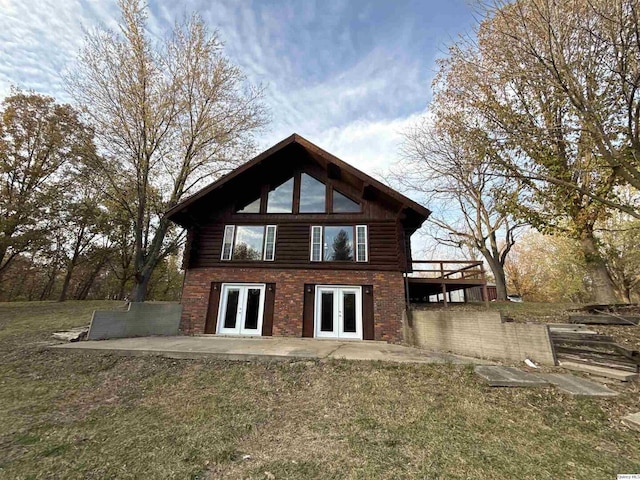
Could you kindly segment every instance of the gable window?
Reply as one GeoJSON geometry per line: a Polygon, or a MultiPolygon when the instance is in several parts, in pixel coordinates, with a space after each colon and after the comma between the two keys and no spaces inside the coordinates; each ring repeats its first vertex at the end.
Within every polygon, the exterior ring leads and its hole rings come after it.
{"type": "Polygon", "coordinates": [[[257,198],[257,199],[248,204],[241,209],[238,210],[237,213],[260,213],[261,198],[257,198]]]}
{"type": "Polygon", "coordinates": [[[367,243],[367,229],[366,225],[359,225],[357,226],[315,226],[311,227],[311,245],[310,260],[315,262],[324,261],[349,261],[368,262],[367,243]]]}
{"type": "Polygon", "coordinates": [[[261,195],[248,203],[241,203],[235,213],[246,214],[302,214],[335,213],[362,213],[361,203],[353,199],[349,196],[336,189],[331,180],[327,183],[321,181],[309,174],[301,172],[279,184],[271,184],[268,188],[264,188],[261,195]]]}
{"type": "Polygon", "coordinates": [[[290,177],[290,179],[269,192],[267,199],[267,213],[293,213],[293,201],[294,179],[290,177]]]}
{"type": "Polygon", "coordinates": [[[273,261],[275,257],[275,249],[276,229],[276,225],[262,226],[242,226],[226,225],[224,233],[221,260],[257,261],[262,260],[273,261]]]}
{"type": "Polygon", "coordinates": [[[338,190],[332,189],[332,206],[333,212],[338,213],[344,213],[361,212],[360,205],[346,196],[337,191],[338,190]]]}
{"type": "Polygon", "coordinates": [[[300,194],[300,202],[299,213],[324,213],[326,210],[326,185],[313,177],[305,173],[301,173],[300,194]]]}

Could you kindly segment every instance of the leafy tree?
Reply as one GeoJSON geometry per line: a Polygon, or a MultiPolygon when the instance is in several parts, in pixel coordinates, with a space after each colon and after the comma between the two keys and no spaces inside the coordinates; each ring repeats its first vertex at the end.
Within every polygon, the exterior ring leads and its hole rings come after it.
{"type": "Polygon", "coordinates": [[[243,242],[239,242],[234,246],[233,251],[233,260],[261,260],[261,254],[259,251],[248,244],[243,242]]]}
{"type": "Polygon", "coordinates": [[[522,296],[525,301],[554,302],[585,302],[589,300],[591,293],[586,282],[586,274],[584,258],[580,255],[580,249],[576,247],[576,241],[558,236],[550,236],[531,230],[522,236],[514,247],[505,264],[509,290],[522,296]]]}
{"type": "Polygon", "coordinates": [[[607,207],[617,207],[638,216],[634,209],[622,203],[616,194],[616,184],[622,181],[632,183],[637,167],[635,148],[638,107],[636,88],[640,78],[636,75],[638,59],[632,33],[636,6],[625,0],[601,1],[574,0],[567,2],[548,0],[520,0],[512,3],[496,2],[490,7],[477,32],[477,41],[460,41],[450,49],[450,56],[442,62],[436,96],[454,112],[479,120],[497,155],[492,156],[496,174],[519,179],[523,188],[520,196],[512,198],[510,210],[543,232],[568,236],[577,240],[585,260],[588,273],[593,283],[596,301],[603,304],[616,301],[615,285],[599,248],[595,226],[607,216],[607,207]]]}
{"type": "MultiPolygon", "coordinates": [[[[76,176],[77,188],[67,194],[61,214],[62,230],[66,240],[64,246],[65,274],[58,300],[65,301],[67,296],[73,273],[78,265],[93,258],[87,255],[95,245],[96,240],[107,233],[107,222],[106,213],[100,203],[100,192],[94,189],[89,185],[83,185],[81,176],[76,176]]],[[[98,258],[98,263],[102,263],[102,259],[98,258]]]]}
{"type": "Polygon", "coordinates": [[[50,97],[15,90],[3,100],[0,109],[0,277],[19,254],[42,247],[47,244],[51,218],[55,218],[61,192],[68,187],[64,173],[71,166],[95,157],[95,149],[92,132],[79,118],[78,114],[71,106],[58,104],[50,97]]]}
{"type": "MultiPolygon", "coordinates": [[[[607,218],[597,225],[597,232],[599,240],[600,250],[606,262],[619,295],[626,302],[632,302],[632,296],[640,294],[640,238],[640,220],[618,210],[613,210],[607,218]]],[[[628,204],[632,204],[639,199],[635,189],[626,188],[619,195],[626,200],[628,204]]]]}
{"type": "Polygon", "coordinates": [[[88,35],[75,68],[68,76],[69,89],[94,127],[103,157],[89,164],[97,183],[106,185],[105,191],[124,213],[131,224],[134,242],[133,257],[134,284],[132,300],[143,301],[152,272],[162,259],[176,252],[183,238],[163,215],[166,210],[174,206],[204,181],[227,171],[253,149],[252,134],[266,122],[265,110],[261,102],[262,91],[247,85],[243,73],[226,58],[216,32],[210,33],[197,15],[177,26],[168,38],[156,42],[146,28],[146,8],[140,0],[120,0],[122,16],[118,32],[100,31],[88,35]]]}

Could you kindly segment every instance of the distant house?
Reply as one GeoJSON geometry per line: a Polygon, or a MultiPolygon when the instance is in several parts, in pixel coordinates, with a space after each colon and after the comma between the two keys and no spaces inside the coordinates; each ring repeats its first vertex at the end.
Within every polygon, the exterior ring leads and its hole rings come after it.
{"type": "Polygon", "coordinates": [[[398,341],[402,340],[401,325],[406,295],[403,275],[411,266],[410,237],[430,215],[429,210],[318,147],[298,135],[294,134],[184,201],[168,212],[170,219],[188,230],[184,262],[186,272],[182,296],[181,330],[189,335],[206,333],[227,335],[284,336],[398,341]]]}

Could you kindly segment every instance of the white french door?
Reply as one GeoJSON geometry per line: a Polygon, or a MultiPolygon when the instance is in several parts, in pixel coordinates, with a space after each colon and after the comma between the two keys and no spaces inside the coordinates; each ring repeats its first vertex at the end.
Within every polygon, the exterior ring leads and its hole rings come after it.
{"type": "Polygon", "coordinates": [[[345,286],[317,286],[315,298],[314,331],[316,338],[335,338],[362,339],[362,302],[361,287],[345,286]]]}
{"type": "Polygon", "coordinates": [[[218,334],[244,335],[259,336],[262,334],[262,327],[264,306],[265,288],[265,284],[223,284],[221,292],[220,306],[218,315],[217,330],[218,334]]]}

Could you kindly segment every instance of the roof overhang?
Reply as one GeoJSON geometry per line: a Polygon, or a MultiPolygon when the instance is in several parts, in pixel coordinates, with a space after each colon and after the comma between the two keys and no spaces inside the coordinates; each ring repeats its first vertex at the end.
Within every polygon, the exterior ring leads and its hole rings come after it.
{"type": "Polygon", "coordinates": [[[397,210],[406,229],[412,232],[418,229],[430,214],[430,210],[340,159],[320,148],[297,134],[293,134],[234,170],[182,201],[166,212],[166,217],[172,221],[184,227],[190,226],[191,220],[190,210],[211,194],[225,188],[227,184],[249,172],[259,168],[262,163],[293,144],[299,145],[317,162],[326,169],[329,178],[340,179],[344,176],[348,175],[358,178],[362,184],[362,194],[365,199],[380,199],[397,206],[397,210]]]}

